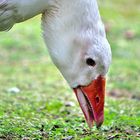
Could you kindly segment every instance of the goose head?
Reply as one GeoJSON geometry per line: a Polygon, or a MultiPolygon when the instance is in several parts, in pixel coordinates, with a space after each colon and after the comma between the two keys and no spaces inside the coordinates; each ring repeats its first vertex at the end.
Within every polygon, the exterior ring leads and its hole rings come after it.
{"type": "Polygon", "coordinates": [[[105,91],[106,75],[108,71],[109,67],[111,63],[111,53],[110,46],[106,38],[105,30],[100,17],[97,4],[95,0],[91,1],[83,0],[75,2],[75,1],[62,0],[49,7],[51,8],[44,13],[42,20],[43,29],[44,33],[44,38],[48,48],[51,57],[54,63],[60,71],[68,83],[75,93],[86,120],[89,127],[92,127],[95,121],[97,127],[101,126],[103,122],[104,118],[104,107],[105,91]]]}

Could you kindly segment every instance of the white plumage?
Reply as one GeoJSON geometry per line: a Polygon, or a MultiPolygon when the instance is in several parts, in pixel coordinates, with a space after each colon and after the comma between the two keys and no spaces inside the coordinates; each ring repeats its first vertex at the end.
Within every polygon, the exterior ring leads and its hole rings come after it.
{"type": "MultiPolygon", "coordinates": [[[[42,23],[42,27],[45,41],[47,45],[49,52],[54,63],[58,68],[69,84],[71,88],[75,89],[79,92],[76,92],[78,100],[83,111],[89,126],[91,127],[93,124],[94,119],[98,127],[103,121],[102,115],[99,115],[99,119],[96,119],[95,114],[95,107],[90,98],[84,91],[84,87],[88,86],[100,76],[105,77],[111,62],[111,52],[109,44],[106,38],[104,27],[101,20],[96,0],[0,0],[0,30],[2,31],[11,28],[15,23],[23,21],[43,12],[42,23]],[[96,64],[94,66],[86,63],[88,59],[89,59],[96,64]],[[89,107],[91,105],[92,109],[89,107]],[[83,90],[80,89],[83,88],[83,90]]],[[[97,114],[103,114],[97,111],[97,114]]],[[[93,92],[89,94],[94,94],[93,92]]]]}
{"type": "Polygon", "coordinates": [[[15,23],[22,22],[35,16],[41,13],[47,8],[50,3],[51,0],[0,0],[0,31],[9,30],[15,23]]]}
{"type": "Polygon", "coordinates": [[[97,4],[95,0],[76,0],[78,1],[73,0],[69,1],[70,0],[59,0],[58,2],[53,4],[45,13],[42,18],[44,35],[45,40],[52,59],[70,85],[72,87],[76,87],[79,85],[87,85],[94,79],[100,75],[104,75],[107,73],[111,60],[111,54],[110,47],[106,39],[104,28],[98,10],[97,4]],[[88,67],[85,59],[89,57],[96,61],[96,67],[88,67]]]}

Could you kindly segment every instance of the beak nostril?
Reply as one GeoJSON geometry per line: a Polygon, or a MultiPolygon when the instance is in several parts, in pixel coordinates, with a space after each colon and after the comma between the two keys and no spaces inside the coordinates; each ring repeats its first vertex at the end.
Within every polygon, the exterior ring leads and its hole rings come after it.
{"type": "Polygon", "coordinates": [[[97,95],[95,99],[97,104],[98,102],[99,104],[100,100],[98,96],[97,95]]]}

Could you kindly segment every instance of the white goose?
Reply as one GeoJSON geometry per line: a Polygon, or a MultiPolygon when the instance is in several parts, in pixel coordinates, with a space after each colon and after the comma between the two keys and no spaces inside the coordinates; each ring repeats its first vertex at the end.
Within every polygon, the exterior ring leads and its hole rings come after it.
{"type": "Polygon", "coordinates": [[[44,38],[48,48],[48,50],[55,65],[56,65],[75,93],[81,108],[83,112],[89,127],[93,127],[94,120],[98,128],[103,123],[104,117],[104,107],[105,85],[105,76],[109,68],[111,61],[111,52],[109,44],[106,38],[104,27],[101,20],[96,0],[0,0],[0,30],[2,31],[11,28],[15,23],[23,21],[43,12],[42,22],[42,26],[44,33],[44,38]]]}

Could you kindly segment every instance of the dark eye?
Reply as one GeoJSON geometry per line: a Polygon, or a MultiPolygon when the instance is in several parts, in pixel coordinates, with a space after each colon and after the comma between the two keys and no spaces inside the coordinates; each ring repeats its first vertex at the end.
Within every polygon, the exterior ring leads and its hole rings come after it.
{"type": "Polygon", "coordinates": [[[93,66],[93,68],[96,64],[96,62],[91,58],[87,58],[86,63],[88,64],[86,65],[93,66]]]}

